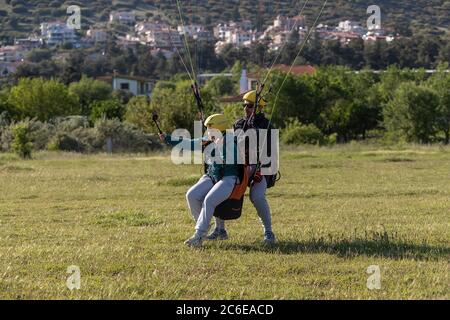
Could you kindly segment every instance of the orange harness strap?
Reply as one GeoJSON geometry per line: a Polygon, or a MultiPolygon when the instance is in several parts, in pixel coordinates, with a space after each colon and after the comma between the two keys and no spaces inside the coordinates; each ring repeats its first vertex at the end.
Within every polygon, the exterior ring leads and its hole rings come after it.
{"type": "Polygon", "coordinates": [[[246,191],[248,185],[249,175],[249,166],[244,166],[244,171],[242,179],[240,183],[235,186],[232,193],[229,198],[229,199],[240,200],[244,195],[246,191]]]}

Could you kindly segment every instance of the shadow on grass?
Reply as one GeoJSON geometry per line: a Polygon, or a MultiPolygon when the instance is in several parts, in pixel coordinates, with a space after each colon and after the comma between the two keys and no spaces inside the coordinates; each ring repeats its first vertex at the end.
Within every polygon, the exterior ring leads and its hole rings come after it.
{"type": "Polygon", "coordinates": [[[223,247],[227,250],[237,250],[249,252],[262,252],[288,255],[302,253],[323,253],[336,255],[343,258],[352,258],[363,255],[373,257],[382,257],[394,259],[436,260],[446,259],[450,259],[450,247],[440,246],[431,246],[425,243],[421,244],[416,244],[404,242],[392,242],[388,240],[360,239],[342,239],[338,240],[328,239],[314,239],[301,241],[293,240],[278,241],[276,245],[266,245],[259,242],[251,244],[246,244],[230,243],[223,247]]]}

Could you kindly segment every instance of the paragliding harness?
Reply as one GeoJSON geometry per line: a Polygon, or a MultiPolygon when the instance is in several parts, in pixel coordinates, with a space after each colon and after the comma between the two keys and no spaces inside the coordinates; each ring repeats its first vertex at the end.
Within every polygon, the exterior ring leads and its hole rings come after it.
{"type": "MultiPolygon", "coordinates": [[[[249,171],[248,166],[242,165],[237,165],[238,169],[238,179],[232,192],[228,199],[223,202],[217,207],[213,215],[223,220],[233,220],[241,218],[245,192],[249,183],[249,178],[250,174],[249,171]]],[[[195,83],[191,86],[192,88],[199,112],[202,120],[202,124],[204,125],[204,108],[199,89],[197,83],[195,83]]],[[[205,162],[204,167],[204,173],[207,174],[207,165],[205,162]]],[[[203,151],[207,147],[208,143],[203,146],[203,151]]]]}
{"type": "Polygon", "coordinates": [[[223,202],[217,207],[213,215],[223,220],[233,220],[238,219],[241,217],[244,200],[245,193],[247,189],[249,181],[249,167],[244,165],[238,165],[238,179],[232,192],[228,199],[223,202]]]}

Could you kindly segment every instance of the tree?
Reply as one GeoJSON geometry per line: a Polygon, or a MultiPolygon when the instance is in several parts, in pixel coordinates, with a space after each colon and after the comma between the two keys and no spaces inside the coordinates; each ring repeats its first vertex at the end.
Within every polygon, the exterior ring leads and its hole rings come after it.
{"type": "Polygon", "coordinates": [[[62,74],[60,75],[60,79],[64,84],[68,85],[73,82],[79,81],[82,76],[82,69],[79,67],[83,65],[85,58],[85,54],[80,50],[76,50],[78,51],[71,52],[69,57],[66,62],[63,66],[62,74]]]}
{"type": "Polygon", "coordinates": [[[439,97],[435,91],[422,85],[418,85],[412,82],[406,82],[401,84],[395,92],[393,99],[386,105],[383,111],[385,125],[389,132],[398,138],[403,138],[411,142],[428,143],[432,142],[438,131],[437,124],[439,105],[439,97]]]}
{"type": "Polygon", "coordinates": [[[447,63],[439,66],[437,72],[427,81],[427,85],[431,88],[435,90],[438,96],[439,100],[439,106],[438,113],[439,111],[438,122],[438,128],[443,131],[444,135],[444,141],[447,146],[450,142],[450,75],[446,71],[450,65],[447,63]]]}
{"type": "Polygon", "coordinates": [[[281,59],[282,63],[289,64],[289,65],[292,63],[298,52],[298,46],[300,39],[298,30],[294,29],[289,35],[283,51],[281,55],[281,59]]]}
{"type": "Polygon", "coordinates": [[[125,117],[124,118],[126,122],[136,125],[137,127],[141,129],[145,132],[155,132],[155,128],[152,119],[152,112],[150,104],[147,97],[133,97],[128,103],[126,107],[125,117]]]}
{"type": "Polygon", "coordinates": [[[233,94],[234,88],[234,83],[232,79],[224,76],[217,76],[212,79],[207,83],[206,88],[210,91],[213,96],[220,97],[233,94]]]}
{"type": "Polygon", "coordinates": [[[78,82],[71,83],[69,87],[69,92],[77,96],[81,107],[81,114],[87,116],[91,113],[91,106],[94,101],[101,101],[111,99],[112,89],[107,83],[97,80],[83,76],[81,80],[78,82]]]}
{"type": "Polygon", "coordinates": [[[33,146],[30,140],[29,134],[29,130],[28,125],[23,123],[18,125],[14,126],[13,130],[13,135],[12,150],[22,158],[27,159],[31,158],[31,154],[33,146]]]}
{"type": "MultiPolygon", "coordinates": [[[[182,80],[177,82],[175,86],[166,84],[160,85],[157,84],[153,91],[152,95],[150,109],[157,111],[160,115],[160,120],[163,130],[170,132],[175,129],[180,128],[186,129],[193,133],[194,122],[200,119],[197,105],[192,92],[190,81],[182,80]]],[[[205,109],[204,112],[206,116],[214,112],[216,113],[220,111],[215,106],[213,97],[207,88],[203,88],[201,94],[205,109]]]]}
{"type": "Polygon", "coordinates": [[[3,118],[9,119],[15,115],[14,109],[10,104],[8,101],[8,93],[5,91],[0,91],[0,116],[1,114],[3,118]]]}
{"type": "Polygon", "coordinates": [[[95,121],[103,117],[107,119],[113,119],[118,118],[116,119],[122,120],[125,113],[125,107],[116,99],[108,99],[110,100],[99,101],[95,101],[92,105],[92,109],[90,117],[91,122],[95,124],[95,121]]]}
{"type": "Polygon", "coordinates": [[[31,51],[30,51],[27,55],[28,60],[35,63],[38,63],[42,61],[51,59],[52,53],[49,49],[35,49],[31,51]]]}
{"type": "Polygon", "coordinates": [[[450,36],[449,36],[444,43],[446,43],[446,44],[441,46],[439,54],[439,60],[441,63],[445,63],[446,62],[450,64],[450,36]]]}
{"type": "Polygon", "coordinates": [[[42,121],[46,121],[54,117],[60,116],[75,115],[80,113],[80,106],[77,97],[73,94],[69,92],[68,88],[61,83],[55,80],[45,80],[41,78],[31,79],[25,78],[20,80],[18,84],[12,88],[9,96],[8,101],[16,110],[19,114],[19,118],[35,117],[42,121]]]}

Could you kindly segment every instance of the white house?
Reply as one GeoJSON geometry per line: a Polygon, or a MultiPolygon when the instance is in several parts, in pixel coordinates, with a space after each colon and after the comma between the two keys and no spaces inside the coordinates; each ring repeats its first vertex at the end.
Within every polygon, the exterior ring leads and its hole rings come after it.
{"type": "Polygon", "coordinates": [[[169,49],[179,48],[183,48],[183,42],[181,37],[178,31],[170,29],[165,29],[165,30],[150,32],[146,32],[145,40],[146,44],[154,48],[169,49]]]}
{"type": "Polygon", "coordinates": [[[346,32],[353,33],[357,34],[361,36],[366,33],[366,29],[365,29],[358,23],[353,21],[347,20],[345,21],[343,21],[339,22],[338,26],[336,29],[336,31],[342,32],[346,32]]]}
{"type": "Polygon", "coordinates": [[[39,38],[34,36],[31,36],[27,38],[16,38],[14,42],[15,45],[18,45],[29,50],[40,47],[41,46],[41,42],[39,38]]]}
{"type": "Polygon", "coordinates": [[[74,29],[68,27],[66,23],[60,22],[53,22],[49,23],[41,23],[41,38],[42,42],[44,42],[49,46],[53,46],[60,45],[66,43],[72,44],[77,47],[79,46],[79,41],[74,29]]]}
{"type": "Polygon", "coordinates": [[[96,79],[106,82],[110,84],[113,90],[124,90],[130,92],[136,96],[150,96],[154,85],[154,81],[143,77],[123,75],[116,74],[99,77],[96,79]]]}
{"type": "Polygon", "coordinates": [[[108,20],[112,23],[115,22],[124,24],[133,25],[135,24],[136,20],[135,12],[133,11],[115,11],[110,14],[110,20],[108,20]]]}
{"type": "Polygon", "coordinates": [[[86,34],[87,36],[92,42],[97,43],[103,43],[107,41],[108,37],[108,31],[107,33],[106,29],[101,29],[93,28],[91,27],[87,32],[86,34]]]}
{"type": "Polygon", "coordinates": [[[177,28],[177,29],[181,36],[185,34],[190,37],[194,37],[197,33],[204,30],[204,27],[201,25],[197,25],[194,24],[190,25],[179,25],[177,28]]]}
{"type": "Polygon", "coordinates": [[[22,61],[24,60],[26,55],[29,51],[28,49],[18,45],[13,45],[15,46],[10,46],[0,47],[0,62],[13,62],[22,61]]]}
{"type": "Polygon", "coordinates": [[[161,31],[165,29],[168,29],[169,27],[170,26],[165,23],[159,22],[152,23],[154,22],[140,22],[135,25],[135,32],[136,32],[138,36],[145,36],[147,33],[152,32],[161,31]]]}

